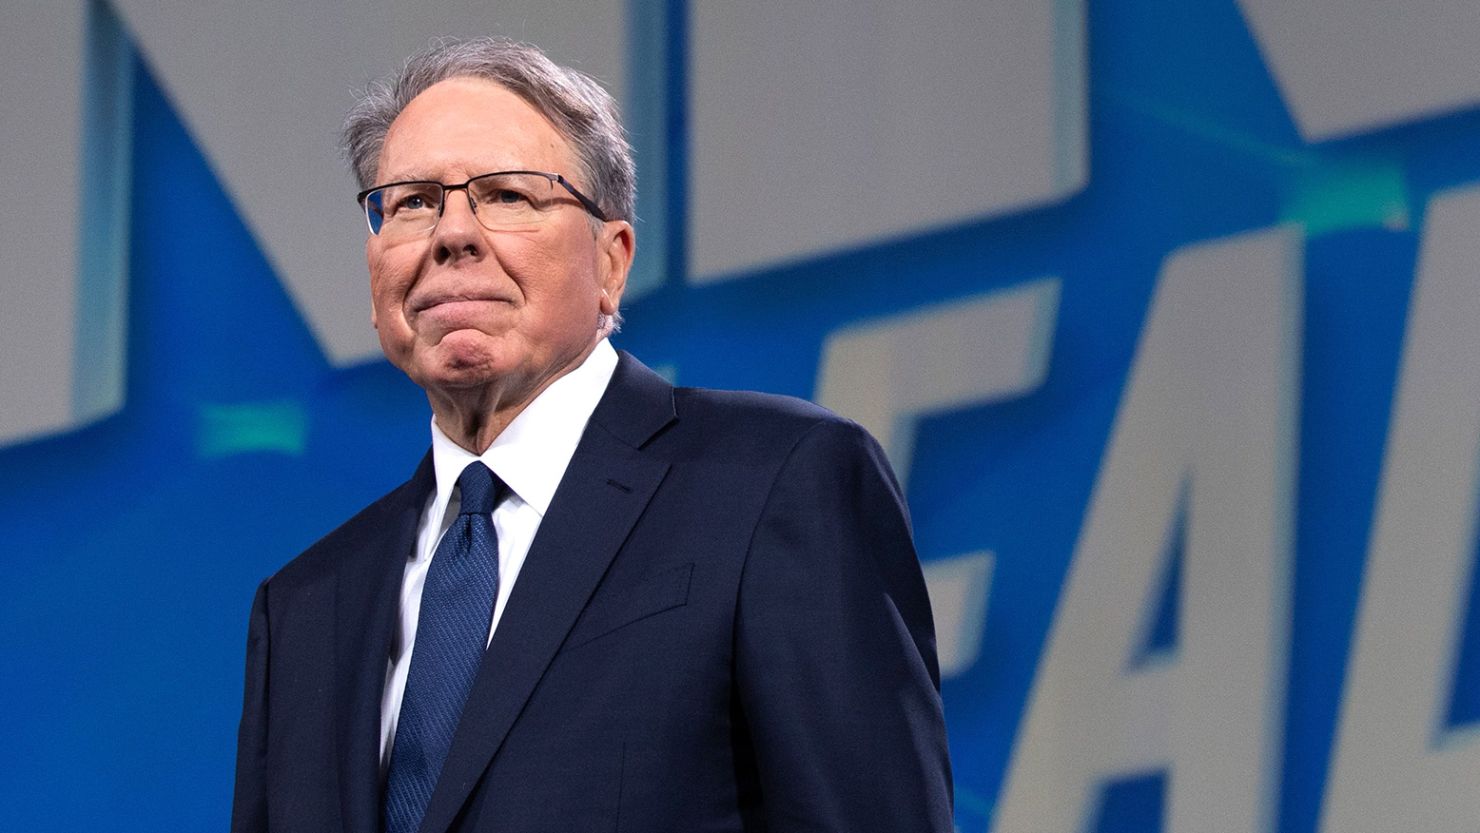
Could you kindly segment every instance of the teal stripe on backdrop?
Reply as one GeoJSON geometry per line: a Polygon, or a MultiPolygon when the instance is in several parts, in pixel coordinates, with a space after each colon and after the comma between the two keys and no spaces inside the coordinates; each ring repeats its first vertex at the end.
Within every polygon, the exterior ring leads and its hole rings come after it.
{"type": "Polygon", "coordinates": [[[638,169],[637,230],[639,253],[628,281],[627,298],[633,300],[666,283],[682,283],[685,279],[685,203],[687,151],[686,110],[686,0],[628,0],[628,105],[624,114],[638,169]]]}
{"type": "Polygon", "coordinates": [[[87,0],[86,23],[81,181],[78,195],[78,303],[72,401],[73,416],[80,421],[105,416],[122,405],[127,358],[125,353],[128,233],[129,159],[132,142],[132,102],[133,68],[136,57],[122,26],[105,0],[87,0]]]}

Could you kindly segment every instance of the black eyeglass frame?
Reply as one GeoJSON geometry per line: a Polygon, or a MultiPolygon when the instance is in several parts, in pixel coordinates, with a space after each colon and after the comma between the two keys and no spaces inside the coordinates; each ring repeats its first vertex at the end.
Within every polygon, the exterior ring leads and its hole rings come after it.
{"type": "Polygon", "coordinates": [[[475,176],[460,184],[452,185],[432,180],[408,180],[375,185],[358,193],[355,198],[364,211],[367,225],[373,235],[378,235],[370,221],[369,208],[366,202],[367,197],[374,192],[397,186],[410,185],[438,185],[443,191],[443,198],[438,207],[437,219],[439,223],[445,211],[449,192],[462,190],[468,198],[471,209],[476,217],[477,207],[468,188],[472,182],[492,176],[507,175],[536,175],[563,186],[582,206],[587,212],[603,222],[610,220],[595,202],[580,191],[567,179],[561,174],[542,171],[526,170],[508,170],[486,173],[475,176]]]}

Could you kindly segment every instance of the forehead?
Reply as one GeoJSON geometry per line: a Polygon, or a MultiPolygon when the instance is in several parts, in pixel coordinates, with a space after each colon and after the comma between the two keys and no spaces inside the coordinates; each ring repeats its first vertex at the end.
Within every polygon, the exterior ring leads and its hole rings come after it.
{"type": "Polygon", "coordinates": [[[453,78],[435,84],[411,100],[390,126],[379,158],[378,182],[411,179],[435,179],[448,182],[496,170],[531,169],[574,175],[573,152],[551,122],[530,104],[500,84],[481,79],[453,78]]]}

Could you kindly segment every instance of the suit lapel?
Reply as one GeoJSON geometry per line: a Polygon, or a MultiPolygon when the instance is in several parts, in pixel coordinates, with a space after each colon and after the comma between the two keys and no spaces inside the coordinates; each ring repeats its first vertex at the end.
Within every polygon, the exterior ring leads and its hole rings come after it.
{"type": "Polygon", "coordinates": [[[667,472],[669,463],[641,452],[641,445],[674,419],[672,387],[624,352],[609,387],[596,409],[536,535],[495,635],[484,657],[420,830],[424,833],[440,833],[450,825],[498,749],[574,623],[605,574],[609,564],[667,472]]]}
{"type": "Polygon", "coordinates": [[[338,720],[338,756],[342,808],[346,832],[375,833],[380,830],[380,731],[381,703],[399,601],[399,592],[407,558],[411,554],[425,502],[435,483],[431,454],[427,453],[411,480],[378,502],[364,526],[366,530],[343,561],[337,583],[335,654],[335,703],[344,710],[338,720]]]}

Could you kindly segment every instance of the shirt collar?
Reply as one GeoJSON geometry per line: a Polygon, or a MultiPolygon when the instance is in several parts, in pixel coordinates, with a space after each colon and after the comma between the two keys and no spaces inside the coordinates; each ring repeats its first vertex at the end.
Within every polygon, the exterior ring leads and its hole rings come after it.
{"type": "Polygon", "coordinates": [[[431,425],[433,459],[437,489],[433,517],[441,516],[448,506],[458,477],[469,463],[480,459],[524,502],[544,516],[585,428],[616,368],[618,356],[607,339],[602,339],[583,363],[551,383],[503,431],[482,455],[475,455],[450,440],[432,418],[431,425]]]}

